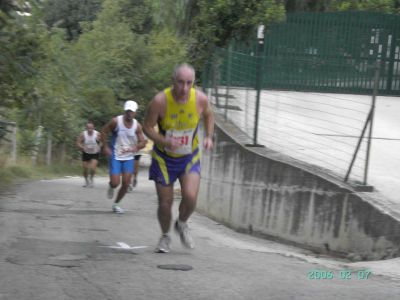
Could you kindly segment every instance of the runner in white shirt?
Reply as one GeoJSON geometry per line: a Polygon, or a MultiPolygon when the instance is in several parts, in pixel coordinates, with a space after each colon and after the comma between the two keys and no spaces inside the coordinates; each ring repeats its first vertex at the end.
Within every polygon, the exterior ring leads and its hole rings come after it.
{"type": "Polygon", "coordinates": [[[86,125],[86,130],[82,132],[78,137],[76,142],[77,146],[82,152],[82,160],[83,174],[85,181],[83,187],[93,187],[94,183],[94,177],[96,173],[96,170],[98,163],[100,148],[100,133],[94,129],[94,125],[92,121],[88,121],[86,125]]]}
{"type": "Polygon", "coordinates": [[[146,143],[141,124],[135,119],[136,111],[138,107],[137,103],[131,100],[125,101],[124,110],[124,114],[113,118],[104,126],[101,132],[101,140],[103,144],[103,151],[109,158],[109,167],[110,179],[108,193],[108,198],[112,199],[114,195],[114,189],[120,185],[121,177],[122,174],[122,184],[113,205],[113,211],[116,213],[124,213],[123,209],[119,205],[120,202],[125,195],[128,189],[134,169],[134,154],[145,147],[146,143]],[[107,145],[107,139],[110,133],[112,133],[111,145],[107,145]]]}

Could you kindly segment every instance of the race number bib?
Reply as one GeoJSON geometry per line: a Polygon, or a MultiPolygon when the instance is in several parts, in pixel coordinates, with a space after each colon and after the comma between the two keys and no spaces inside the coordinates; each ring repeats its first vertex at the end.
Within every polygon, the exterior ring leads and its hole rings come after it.
{"type": "Polygon", "coordinates": [[[194,131],[190,129],[186,130],[168,130],[166,133],[166,137],[172,139],[176,140],[180,145],[179,147],[173,150],[167,147],[164,149],[167,151],[176,154],[186,155],[192,153],[192,143],[193,135],[194,131]]]}

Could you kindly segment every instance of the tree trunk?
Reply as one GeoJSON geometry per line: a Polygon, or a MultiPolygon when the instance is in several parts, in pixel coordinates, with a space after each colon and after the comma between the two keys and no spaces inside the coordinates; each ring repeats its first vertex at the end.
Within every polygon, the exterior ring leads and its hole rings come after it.
{"type": "Polygon", "coordinates": [[[39,125],[36,132],[36,135],[34,143],[34,147],[32,151],[32,164],[35,165],[37,164],[38,153],[39,151],[41,140],[43,130],[43,126],[39,125]]]}
{"type": "Polygon", "coordinates": [[[13,164],[15,164],[17,160],[17,127],[15,123],[13,125],[12,142],[11,162],[13,164]]]}

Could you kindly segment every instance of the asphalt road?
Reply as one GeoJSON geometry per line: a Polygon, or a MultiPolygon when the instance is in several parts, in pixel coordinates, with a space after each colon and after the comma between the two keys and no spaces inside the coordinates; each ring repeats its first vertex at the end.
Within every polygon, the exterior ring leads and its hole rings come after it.
{"type": "MultiPolygon", "coordinates": [[[[190,224],[196,244],[195,250],[186,250],[180,245],[179,238],[173,233],[172,251],[168,254],[153,253],[159,237],[159,228],[156,218],[156,197],[153,184],[146,179],[144,171],[140,177],[138,187],[123,200],[122,205],[127,211],[122,216],[111,213],[111,201],[106,198],[107,178],[98,178],[94,188],[82,188],[83,179],[78,177],[39,181],[16,186],[0,192],[0,299],[36,299],[40,300],[71,299],[257,299],[399,299],[400,276],[380,273],[361,263],[351,263],[311,253],[307,251],[235,232],[197,213],[192,216],[190,224]],[[190,266],[190,271],[160,269],[159,265],[190,266]]],[[[174,216],[178,206],[175,201],[174,216]]]]}

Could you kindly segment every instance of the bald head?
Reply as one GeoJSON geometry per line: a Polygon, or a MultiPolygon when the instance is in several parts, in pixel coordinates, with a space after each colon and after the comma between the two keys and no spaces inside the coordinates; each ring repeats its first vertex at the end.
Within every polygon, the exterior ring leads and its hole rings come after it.
{"type": "Polygon", "coordinates": [[[184,63],[176,66],[172,75],[173,77],[173,86],[172,90],[175,100],[179,102],[185,102],[189,99],[189,95],[190,91],[194,84],[195,78],[195,71],[193,67],[188,64],[184,63]]]}
{"type": "Polygon", "coordinates": [[[173,81],[176,81],[179,76],[182,72],[188,72],[188,71],[192,73],[193,77],[193,82],[195,79],[195,72],[194,68],[190,64],[184,63],[180,64],[179,64],[174,68],[172,76],[173,81]]]}

